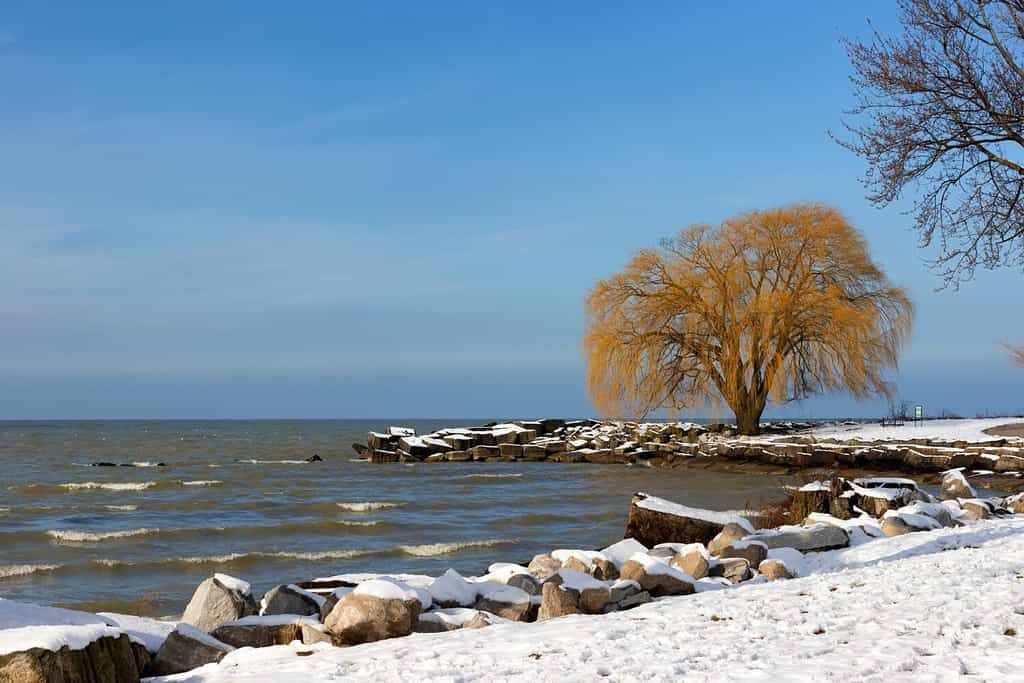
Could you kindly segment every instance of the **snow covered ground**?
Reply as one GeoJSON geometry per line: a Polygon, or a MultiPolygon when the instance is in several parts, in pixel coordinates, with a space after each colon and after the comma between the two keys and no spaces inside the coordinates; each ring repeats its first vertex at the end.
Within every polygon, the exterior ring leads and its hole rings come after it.
{"type": "Polygon", "coordinates": [[[1024,680],[1024,515],[965,526],[880,539],[842,550],[807,556],[808,577],[664,599],[626,612],[597,616],[577,615],[535,624],[501,624],[478,630],[416,635],[344,649],[297,644],[231,652],[221,663],[160,680],[199,683],[311,683],[317,681],[593,681],[681,680],[686,681],[998,681],[1024,680]]]}
{"type": "Polygon", "coordinates": [[[944,420],[926,420],[916,425],[909,421],[904,426],[890,426],[882,427],[879,423],[859,425],[832,425],[813,430],[818,437],[868,440],[924,438],[967,441],[972,442],[989,441],[999,437],[985,434],[983,430],[1008,424],[1024,423],[1024,418],[997,418],[944,420]]]}

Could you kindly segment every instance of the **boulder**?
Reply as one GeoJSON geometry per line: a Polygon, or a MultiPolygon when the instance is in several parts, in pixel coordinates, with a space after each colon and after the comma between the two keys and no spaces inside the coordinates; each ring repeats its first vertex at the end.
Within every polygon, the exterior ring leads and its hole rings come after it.
{"type": "Polygon", "coordinates": [[[784,561],[777,559],[764,559],[758,566],[758,572],[769,580],[786,579],[795,578],[794,574],[789,570],[784,561]]]}
{"type": "Polygon", "coordinates": [[[382,579],[373,579],[362,583],[341,598],[327,616],[324,622],[333,635],[335,643],[341,645],[353,645],[408,635],[416,625],[422,606],[418,591],[404,584],[382,579]]]}
{"type": "Polygon", "coordinates": [[[474,629],[481,628],[501,622],[501,618],[487,612],[482,612],[474,609],[460,608],[448,608],[422,613],[413,632],[420,633],[434,633],[452,631],[462,629],[474,629]]]}
{"type": "Polygon", "coordinates": [[[960,506],[968,518],[976,520],[981,520],[989,518],[993,510],[992,506],[987,502],[981,499],[973,498],[975,499],[963,500],[959,501],[960,506]]]}
{"type": "Polygon", "coordinates": [[[886,536],[895,536],[907,534],[918,530],[908,524],[898,516],[884,517],[881,523],[881,528],[886,536]]]}
{"type": "Polygon", "coordinates": [[[325,625],[312,619],[303,619],[300,624],[300,630],[301,640],[303,644],[328,643],[333,645],[333,639],[331,634],[325,625]]]}
{"type": "Polygon", "coordinates": [[[331,592],[326,598],[320,609],[320,615],[321,621],[325,621],[327,616],[333,609],[341,598],[348,593],[352,591],[354,587],[340,587],[331,592]]]}
{"type": "Polygon", "coordinates": [[[609,588],[609,603],[618,603],[638,593],[643,592],[638,582],[631,580],[622,580],[620,579],[612,584],[609,588]]]}
{"type": "Polygon", "coordinates": [[[640,585],[642,589],[654,596],[677,595],[689,594],[694,592],[694,579],[678,569],[658,559],[642,553],[637,553],[620,567],[620,578],[635,581],[640,585]]]}
{"type": "Polygon", "coordinates": [[[927,515],[902,511],[889,511],[884,516],[881,523],[881,529],[888,536],[902,535],[910,532],[925,531],[941,528],[941,524],[933,518],[927,515]]]}
{"type": "Polygon", "coordinates": [[[529,594],[522,590],[513,586],[498,584],[489,584],[483,583],[479,585],[480,597],[476,600],[475,609],[493,614],[511,621],[526,621],[529,613],[531,601],[529,594]]]}
{"type": "Polygon", "coordinates": [[[528,566],[529,573],[542,581],[562,567],[562,563],[548,554],[538,554],[532,559],[528,566]]]}
{"type": "Polygon", "coordinates": [[[297,615],[319,615],[323,599],[292,584],[287,585],[280,585],[272,589],[265,594],[262,601],[262,608],[260,612],[263,615],[280,615],[284,614],[297,615]]]}
{"type": "Polygon", "coordinates": [[[728,580],[731,584],[736,584],[749,579],[752,575],[749,562],[743,558],[723,558],[713,563],[709,571],[709,577],[722,577],[728,580]]]}
{"type": "Polygon", "coordinates": [[[1013,513],[1018,514],[1024,514],[1024,494],[1019,494],[1007,500],[1007,503],[1013,513]]]}
{"type": "Polygon", "coordinates": [[[706,544],[722,531],[727,524],[733,523],[751,533],[755,530],[748,520],[733,514],[692,508],[642,493],[638,493],[633,496],[627,520],[625,537],[633,539],[649,547],[671,542],[684,543],[701,543],[706,544]]]}
{"type": "Polygon", "coordinates": [[[540,594],[542,583],[531,574],[513,574],[507,579],[506,584],[520,589],[532,596],[540,594]]]}
{"type": "Polygon", "coordinates": [[[542,601],[538,613],[537,620],[542,621],[567,615],[581,613],[573,596],[566,590],[555,583],[549,582],[542,586],[542,601]]]}
{"type": "Polygon", "coordinates": [[[428,589],[432,596],[434,602],[443,608],[472,607],[477,600],[478,588],[477,584],[468,581],[453,569],[448,569],[445,573],[435,579],[430,585],[428,589]]]}
{"type": "Polygon", "coordinates": [[[569,593],[573,598],[579,611],[588,614],[597,614],[603,611],[610,598],[610,590],[607,585],[586,573],[567,568],[563,568],[551,576],[546,583],[553,583],[569,593]]]}
{"type": "Polygon", "coordinates": [[[681,546],[669,563],[695,579],[701,579],[708,575],[710,564],[710,556],[707,549],[701,544],[687,544],[681,546]]]}
{"type": "Polygon", "coordinates": [[[619,567],[633,555],[638,552],[648,552],[648,547],[632,538],[626,538],[601,550],[601,554],[619,567]]]}
{"type": "Polygon", "coordinates": [[[940,500],[953,500],[963,498],[971,499],[976,497],[976,493],[963,474],[961,470],[950,470],[944,474],[941,484],[940,495],[940,500]]]}
{"type": "Polygon", "coordinates": [[[756,567],[767,557],[768,548],[764,542],[755,540],[739,540],[732,543],[721,550],[720,554],[722,557],[735,558],[742,558],[747,560],[751,566],[756,567]]]}
{"type": "Polygon", "coordinates": [[[210,634],[214,638],[235,648],[246,647],[267,647],[275,645],[284,645],[296,640],[302,640],[302,624],[303,618],[297,615],[271,615],[269,616],[252,616],[220,625],[210,634]]]}
{"type": "Polygon", "coordinates": [[[815,524],[811,526],[784,526],[777,529],[763,530],[759,531],[744,540],[751,541],[760,541],[769,549],[784,547],[793,548],[802,552],[816,552],[847,547],[849,543],[849,536],[845,529],[829,524],[815,524]]]}
{"type": "Polygon", "coordinates": [[[248,583],[227,575],[218,573],[200,583],[187,606],[182,621],[208,633],[223,623],[258,614],[258,608],[251,594],[251,590],[248,583]]]}
{"type": "Polygon", "coordinates": [[[121,634],[96,638],[83,647],[72,649],[66,645],[55,651],[43,648],[32,648],[0,655],[0,683],[138,683],[146,662],[139,659],[128,636],[121,634]]]}
{"type": "Polygon", "coordinates": [[[750,533],[746,528],[734,523],[730,523],[725,525],[721,531],[707,544],[708,552],[713,556],[721,556],[726,548],[746,537],[750,533]]]}
{"type": "Polygon", "coordinates": [[[185,672],[212,663],[218,662],[234,648],[226,643],[221,642],[195,627],[182,623],[168,636],[152,661],[148,674],[154,676],[165,676],[185,672]]]}

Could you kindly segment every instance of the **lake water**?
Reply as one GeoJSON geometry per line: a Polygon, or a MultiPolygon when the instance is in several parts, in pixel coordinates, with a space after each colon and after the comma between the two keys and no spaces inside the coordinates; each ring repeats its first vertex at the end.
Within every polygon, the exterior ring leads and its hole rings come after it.
{"type": "Polygon", "coordinates": [[[162,421],[0,422],[0,596],[33,602],[163,616],[180,613],[196,585],[216,570],[250,580],[259,594],[277,584],[348,572],[408,572],[438,574],[450,567],[475,575],[493,561],[527,562],[534,554],[560,547],[600,547],[621,538],[631,493],[641,490],[700,507],[735,510],[776,496],[789,477],[609,465],[537,463],[458,463],[373,465],[356,460],[350,444],[392,424],[415,427],[420,434],[440,427],[479,425],[480,420],[328,421],[162,421]],[[94,462],[167,464],[163,467],[91,467],[94,462]],[[324,462],[303,462],[318,453],[324,462]]]}

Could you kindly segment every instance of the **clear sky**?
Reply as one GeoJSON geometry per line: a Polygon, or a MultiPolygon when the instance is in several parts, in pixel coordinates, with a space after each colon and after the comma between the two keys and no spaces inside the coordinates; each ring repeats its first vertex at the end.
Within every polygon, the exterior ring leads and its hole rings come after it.
{"type": "MultiPolygon", "coordinates": [[[[901,206],[875,210],[864,200],[862,162],[827,138],[852,100],[840,35],[865,35],[869,16],[885,31],[895,24],[894,2],[827,2],[601,3],[588,2],[60,3],[5,0],[0,15],[0,417],[463,417],[591,414],[582,380],[582,301],[591,284],[621,267],[632,253],[692,222],[714,222],[748,209],[813,199],[837,205],[866,233],[874,254],[896,282],[909,286],[918,308],[916,327],[896,380],[903,396],[933,412],[1024,411],[1024,370],[1013,369],[995,342],[1024,339],[1024,273],[984,273],[960,291],[939,291],[901,206]]],[[[792,416],[878,415],[885,405],[832,396],[774,411],[792,416]]]]}

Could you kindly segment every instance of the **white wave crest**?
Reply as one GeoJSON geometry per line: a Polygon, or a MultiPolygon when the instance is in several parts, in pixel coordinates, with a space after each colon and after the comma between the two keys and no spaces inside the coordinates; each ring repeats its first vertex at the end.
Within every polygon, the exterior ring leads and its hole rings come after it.
{"type": "Polygon", "coordinates": [[[470,474],[462,475],[458,477],[454,477],[454,479],[488,479],[511,478],[518,478],[524,475],[521,473],[479,473],[477,474],[470,474]]]}
{"type": "Polygon", "coordinates": [[[157,483],[152,481],[142,482],[93,482],[76,482],[60,484],[59,486],[70,491],[85,490],[94,490],[98,489],[116,491],[139,491],[148,489],[157,485],[157,483]]]}
{"type": "Polygon", "coordinates": [[[220,480],[195,480],[193,481],[182,481],[181,484],[185,486],[197,486],[201,487],[222,485],[224,483],[220,480]]]}
{"type": "Polygon", "coordinates": [[[106,505],[105,508],[112,511],[133,511],[137,510],[138,506],[136,505],[106,505]]]}
{"type": "Polygon", "coordinates": [[[236,461],[245,464],[311,464],[306,460],[287,459],[275,460],[248,459],[244,459],[236,461]]]}
{"type": "Polygon", "coordinates": [[[134,462],[128,463],[129,466],[143,468],[154,467],[158,467],[161,465],[157,462],[143,461],[134,462]]]}
{"type": "Polygon", "coordinates": [[[52,571],[58,569],[61,565],[45,564],[24,564],[22,565],[14,565],[0,566],[0,579],[13,577],[24,576],[39,572],[52,571]]]}
{"type": "Polygon", "coordinates": [[[159,529],[143,528],[135,529],[105,532],[91,532],[68,530],[50,530],[46,532],[48,536],[55,539],[59,542],[70,543],[84,543],[97,542],[105,540],[126,538],[145,535],[159,532],[159,529]]]}
{"type": "Polygon", "coordinates": [[[358,527],[371,527],[379,525],[382,523],[380,520],[364,521],[342,520],[335,520],[335,523],[343,526],[358,527]]]}
{"type": "Polygon", "coordinates": [[[367,512],[395,508],[404,505],[404,503],[392,502],[370,501],[366,502],[344,502],[336,503],[337,507],[352,512],[367,512]]]}
{"type": "Polygon", "coordinates": [[[514,540],[500,539],[430,544],[414,545],[398,545],[397,549],[406,554],[421,557],[426,557],[449,554],[468,549],[491,547],[515,542],[514,540]]]}

